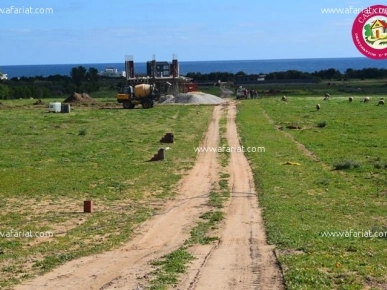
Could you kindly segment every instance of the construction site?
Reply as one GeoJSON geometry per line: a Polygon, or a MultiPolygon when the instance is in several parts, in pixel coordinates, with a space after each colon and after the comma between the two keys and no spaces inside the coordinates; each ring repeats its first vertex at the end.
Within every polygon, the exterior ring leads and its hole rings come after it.
{"type": "MultiPolygon", "coordinates": [[[[125,65],[126,85],[122,87],[117,95],[117,101],[122,104],[124,109],[132,109],[137,105],[141,105],[145,110],[153,107],[155,102],[162,104],[180,103],[205,104],[219,104],[223,102],[223,98],[209,94],[199,92],[197,84],[193,83],[191,78],[184,77],[179,74],[179,63],[176,55],[174,54],[171,63],[164,61],[157,61],[154,54],[152,61],[146,62],[146,75],[140,76],[136,75],[134,62],[132,54],[125,57],[125,65]]],[[[222,96],[226,96],[232,93],[222,89],[222,96]]]]}
{"type": "Polygon", "coordinates": [[[125,55],[125,68],[127,83],[129,85],[134,86],[138,84],[146,84],[155,85],[156,88],[160,93],[176,95],[182,92],[184,93],[192,91],[197,91],[197,86],[192,81],[192,79],[179,75],[179,63],[176,54],[173,54],[172,62],[170,63],[166,61],[157,61],[154,54],[151,61],[147,61],[146,65],[147,69],[146,76],[137,76],[134,67],[134,60],[132,55],[125,55]]]}

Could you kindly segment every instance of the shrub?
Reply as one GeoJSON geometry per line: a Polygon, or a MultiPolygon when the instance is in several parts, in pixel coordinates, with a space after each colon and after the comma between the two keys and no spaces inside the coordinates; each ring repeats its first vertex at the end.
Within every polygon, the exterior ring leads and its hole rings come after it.
{"type": "Polygon", "coordinates": [[[318,123],[317,122],[317,127],[322,128],[326,127],[327,123],[326,121],[322,121],[318,123]]]}
{"type": "Polygon", "coordinates": [[[87,134],[87,130],[85,129],[81,129],[78,134],[79,136],[83,136],[87,134]]]}
{"type": "Polygon", "coordinates": [[[342,170],[356,168],[358,168],[362,165],[359,162],[351,160],[343,160],[345,161],[340,161],[335,164],[334,165],[334,169],[337,170],[342,170]]]}

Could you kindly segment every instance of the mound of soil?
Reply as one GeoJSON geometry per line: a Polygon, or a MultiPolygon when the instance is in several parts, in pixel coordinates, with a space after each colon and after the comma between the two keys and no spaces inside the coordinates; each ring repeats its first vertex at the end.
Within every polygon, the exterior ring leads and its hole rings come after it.
{"type": "Polygon", "coordinates": [[[69,96],[69,97],[62,102],[67,103],[75,103],[92,104],[96,102],[87,94],[85,93],[80,94],[75,92],[69,96]]]}

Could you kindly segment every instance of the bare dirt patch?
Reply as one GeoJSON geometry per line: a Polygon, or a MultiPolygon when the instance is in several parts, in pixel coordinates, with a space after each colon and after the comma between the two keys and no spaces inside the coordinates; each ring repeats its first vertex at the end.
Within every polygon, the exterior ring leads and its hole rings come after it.
{"type": "MultiPolygon", "coordinates": [[[[9,235],[6,241],[15,242],[21,245],[20,250],[28,252],[33,252],[27,256],[14,257],[10,259],[4,259],[0,261],[0,269],[2,269],[2,277],[4,280],[20,278],[25,274],[35,273],[37,271],[32,267],[36,262],[44,259],[43,255],[36,252],[35,248],[41,244],[55,242],[55,237],[62,236],[87,221],[88,217],[82,213],[82,206],[78,201],[68,198],[61,197],[61,200],[40,199],[28,198],[7,198],[3,199],[3,203],[0,207],[0,218],[9,222],[9,226],[1,229],[5,235],[9,235]],[[25,222],[19,228],[12,226],[11,219],[17,219],[22,218],[25,222]],[[39,232],[42,236],[30,236],[39,232]],[[27,237],[19,237],[26,234],[31,234],[27,237]],[[10,269],[9,271],[3,269],[10,269]]],[[[5,248],[5,252],[10,251],[5,248]]]]}

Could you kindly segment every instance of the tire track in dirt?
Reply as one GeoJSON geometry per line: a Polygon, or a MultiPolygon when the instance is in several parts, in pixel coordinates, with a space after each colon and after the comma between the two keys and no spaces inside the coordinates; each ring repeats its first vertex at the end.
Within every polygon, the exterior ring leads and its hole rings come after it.
{"type": "MultiPolygon", "coordinates": [[[[194,166],[186,176],[179,183],[176,199],[168,202],[163,209],[161,214],[156,215],[139,227],[132,240],[126,243],[123,247],[96,255],[81,258],[69,262],[44,275],[16,286],[15,290],[56,289],[105,289],[142,289],[147,283],[146,275],[152,271],[151,261],[155,260],[179,248],[190,235],[190,230],[197,224],[200,215],[209,210],[207,204],[209,192],[218,181],[218,174],[219,170],[216,156],[216,152],[201,152],[194,166]]],[[[223,106],[215,106],[212,119],[202,145],[204,147],[217,147],[219,136],[219,120],[223,106]]]]}
{"type": "MultiPolygon", "coordinates": [[[[274,247],[267,244],[266,239],[266,234],[255,190],[251,168],[244,154],[235,150],[231,152],[229,171],[230,175],[231,194],[230,202],[226,210],[224,225],[221,231],[219,244],[214,246],[195,247],[193,251],[199,259],[191,269],[182,282],[177,288],[193,290],[228,289],[236,290],[257,289],[284,289],[283,279],[274,252],[274,247]]],[[[236,112],[236,105],[233,101],[228,108],[227,137],[230,147],[240,147],[235,120],[236,112]]]]}

